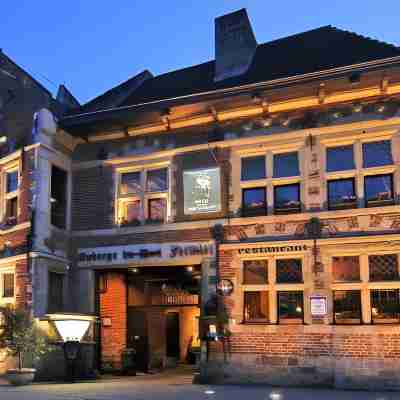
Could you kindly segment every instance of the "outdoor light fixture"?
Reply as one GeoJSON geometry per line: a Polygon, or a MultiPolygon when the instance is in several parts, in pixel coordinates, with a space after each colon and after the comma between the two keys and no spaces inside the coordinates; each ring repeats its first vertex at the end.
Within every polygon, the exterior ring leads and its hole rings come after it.
{"type": "Polygon", "coordinates": [[[137,268],[131,268],[128,270],[132,273],[133,273],[137,274],[139,271],[139,269],[137,268]]]}
{"type": "Polygon", "coordinates": [[[193,266],[187,266],[186,269],[186,271],[191,273],[192,271],[193,273],[193,266]]]}
{"type": "Polygon", "coordinates": [[[92,316],[79,314],[61,314],[49,314],[46,316],[53,324],[63,342],[63,348],[66,365],[66,380],[74,383],[76,363],[80,355],[81,347],[81,343],[91,324],[96,318],[92,316]]]}

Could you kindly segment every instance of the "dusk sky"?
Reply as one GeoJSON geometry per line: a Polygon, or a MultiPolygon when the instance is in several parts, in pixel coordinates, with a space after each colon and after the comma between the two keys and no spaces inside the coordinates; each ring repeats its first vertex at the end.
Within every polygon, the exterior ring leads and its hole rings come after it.
{"type": "Polygon", "coordinates": [[[59,83],[65,83],[79,101],[84,102],[145,69],[149,69],[155,75],[214,59],[214,17],[246,7],[257,39],[261,43],[328,24],[400,46],[399,20],[400,16],[400,0],[377,1],[373,0],[334,1],[322,0],[288,1],[246,0],[156,1],[152,0],[86,1],[23,0],[11,1],[3,0],[1,6],[2,21],[0,27],[0,48],[17,63],[24,67],[54,93],[59,83]]]}

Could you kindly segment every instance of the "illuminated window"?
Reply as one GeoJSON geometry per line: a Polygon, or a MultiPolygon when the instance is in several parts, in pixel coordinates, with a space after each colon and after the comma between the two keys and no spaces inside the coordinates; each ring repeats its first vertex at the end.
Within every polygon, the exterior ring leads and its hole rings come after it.
{"type": "Polygon", "coordinates": [[[293,153],[279,154],[275,154],[273,159],[274,167],[274,177],[286,177],[297,176],[301,173],[299,171],[298,152],[291,152],[293,153]]]}
{"type": "Polygon", "coordinates": [[[119,177],[118,202],[118,224],[121,226],[137,226],[146,223],[163,223],[167,221],[168,188],[169,188],[168,175],[168,168],[159,168],[157,169],[151,169],[121,173],[119,177]]]}
{"type": "Polygon", "coordinates": [[[125,173],[121,174],[120,190],[120,194],[135,194],[140,192],[141,190],[141,173],[139,172],[128,172],[130,173],[125,173]]]}
{"type": "Polygon", "coordinates": [[[148,209],[149,220],[153,222],[164,222],[166,217],[166,211],[167,203],[165,198],[155,198],[149,200],[148,203],[149,211],[148,209]]]}
{"type": "Polygon", "coordinates": [[[244,322],[269,322],[269,316],[268,291],[245,291],[244,294],[244,322]]]}
{"type": "Polygon", "coordinates": [[[247,285],[250,284],[264,284],[268,283],[268,262],[265,260],[248,260],[243,262],[243,284],[247,285]]]}
{"type": "Polygon", "coordinates": [[[12,273],[7,273],[3,274],[3,297],[6,298],[10,298],[14,297],[14,274],[12,273]]]}
{"type": "Polygon", "coordinates": [[[297,184],[292,184],[276,186],[274,188],[274,208],[275,214],[281,214],[296,213],[301,211],[300,196],[300,184],[296,183],[297,184]]]}
{"type": "Polygon", "coordinates": [[[168,188],[168,172],[167,168],[162,168],[164,169],[148,170],[147,173],[147,177],[146,190],[149,192],[159,192],[166,191],[168,188]]]}
{"type": "Polygon", "coordinates": [[[379,141],[366,143],[363,143],[363,164],[364,168],[381,166],[393,164],[392,154],[391,149],[391,144],[390,140],[379,141]]]}
{"type": "Polygon", "coordinates": [[[371,290],[371,316],[373,324],[382,323],[400,323],[400,306],[399,289],[386,289],[384,290],[380,289],[378,290],[371,290]]]}
{"type": "Polygon", "coordinates": [[[327,164],[326,168],[327,172],[330,172],[346,170],[350,170],[355,168],[353,149],[353,145],[348,145],[344,146],[340,146],[327,149],[326,155],[327,160],[327,164]]]}
{"type": "Polygon", "coordinates": [[[340,209],[346,209],[353,208],[357,207],[357,199],[355,193],[355,181],[353,177],[348,179],[340,179],[336,180],[328,181],[328,208],[333,210],[340,209]]]}
{"type": "Polygon", "coordinates": [[[364,179],[365,185],[365,198],[367,207],[381,206],[390,205],[394,203],[393,183],[393,178],[392,174],[387,174],[383,175],[366,176],[364,179]]]}
{"type": "Polygon", "coordinates": [[[361,315],[361,294],[359,290],[341,290],[333,292],[334,322],[338,324],[360,324],[362,320],[361,315]]]}
{"type": "Polygon", "coordinates": [[[252,157],[242,158],[241,163],[241,181],[251,180],[264,179],[266,176],[265,165],[265,156],[258,156],[252,157]]]}
{"type": "Polygon", "coordinates": [[[332,262],[332,272],[333,278],[335,282],[343,282],[360,281],[360,265],[358,256],[343,256],[339,257],[333,257],[332,262]]]}
{"type": "Polygon", "coordinates": [[[303,291],[279,291],[278,294],[278,318],[280,324],[302,324],[303,322],[304,307],[303,296],[303,291]]]}
{"type": "Polygon", "coordinates": [[[267,214],[266,191],[265,186],[260,188],[250,188],[242,190],[242,203],[243,213],[242,211],[243,216],[249,216],[265,215],[267,214]]]}

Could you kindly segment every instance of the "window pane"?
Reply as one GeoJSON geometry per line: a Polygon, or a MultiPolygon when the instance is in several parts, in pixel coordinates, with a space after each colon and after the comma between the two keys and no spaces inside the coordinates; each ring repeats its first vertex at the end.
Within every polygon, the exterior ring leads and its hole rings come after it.
{"type": "Polygon", "coordinates": [[[266,322],[269,320],[268,305],[268,292],[264,291],[258,291],[256,292],[244,292],[244,318],[245,322],[266,322]]]}
{"type": "Polygon", "coordinates": [[[332,272],[334,281],[344,282],[353,281],[360,281],[360,273],[359,256],[344,256],[342,257],[333,257],[332,262],[332,272]]]}
{"type": "Polygon", "coordinates": [[[265,156],[258,156],[256,157],[242,158],[241,163],[241,181],[248,180],[264,179],[266,175],[265,168],[265,156]]]}
{"type": "Polygon", "coordinates": [[[129,173],[125,173],[121,174],[120,194],[128,194],[137,193],[141,191],[141,185],[140,181],[141,173],[139,172],[131,172],[129,173]]]}
{"type": "Polygon", "coordinates": [[[8,172],[7,175],[7,184],[6,182],[7,188],[6,187],[7,193],[9,193],[15,191],[18,189],[18,171],[14,171],[12,172],[8,172]]]}
{"type": "Polygon", "coordinates": [[[384,255],[369,255],[369,271],[370,281],[386,281],[397,280],[399,279],[398,264],[398,259],[397,254],[388,254],[384,255]]]}
{"type": "Polygon", "coordinates": [[[335,209],[343,209],[356,207],[357,203],[356,200],[354,179],[341,179],[339,180],[328,181],[328,207],[335,209]]]}
{"type": "Polygon", "coordinates": [[[10,199],[7,199],[6,203],[6,207],[7,223],[15,223],[17,222],[18,210],[18,197],[14,197],[10,199]]]}
{"type": "Polygon", "coordinates": [[[333,296],[334,306],[334,319],[335,323],[346,324],[361,324],[361,298],[360,291],[354,290],[353,291],[349,290],[350,291],[335,291],[333,296]]]}
{"type": "Polygon", "coordinates": [[[302,272],[302,263],[301,259],[277,259],[276,262],[276,279],[277,283],[300,283],[303,281],[302,272]]]}
{"type": "Polygon", "coordinates": [[[289,291],[287,292],[278,292],[278,303],[279,323],[303,323],[303,293],[300,291],[289,291]]]}
{"type": "Polygon", "coordinates": [[[372,319],[373,323],[398,323],[400,320],[400,308],[399,293],[399,289],[393,289],[389,290],[371,290],[371,311],[372,319]]]}
{"type": "Polygon", "coordinates": [[[299,175],[298,156],[297,151],[292,153],[280,154],[274,155],[274,177],[282,177],[297,176],[299,175]]]}
{"type": "Polygon", "coordinates": [[[51,207],[51,224],[59,228],[64,229],[66,226],[67,195],[67,172],[55,166],[52,166],[51,179],[51,197],[50,201],[51,207]]]}
{"type": "Polygon", "coordinates": [[[121,207],[123,207],[123,211],[120,222],[122,225],[127,224],[131,224],[136,225],[140,223],[141,209],[141,204],[140,200],[135,200],[133,201],[125,202],[121,203],[121,207]]]}
{"type": "Polygon", "coordinates": [[[327,148],[327,172],[347,170],[353,169],[355,168],[353,150],[353,145],[348,145],[344,146],[340,146],[332,148],[327,148]]]}
{"type": "Polygon", "coordinates": [[[268,283],[268,264],[267,260],[253,260],[249,261],[243,261],[243,284],[264,284],[268,283]]]}
{"type": "Polygon", "coordinates": [[[274,190],[275,212],[296,212],[300,211],[300,184],[292,184],[290,185],[275,186],[274,190]]]}
{"type": "Polygon", "coordinates": [[[167,206],[166,199],[160,198],[162,199],[150,199],[149,202],[149,219],[152,221],[157,221],[164,222],[166,217],[166,210],[167,206]]]}
{"type": "Polygon", "coordinates": [[[167,168],[162,168],[164,169],[152,170],[147,171],[147,191],[151,192],[166,191],[168,188],[168,172],[167,168]]]}
{"type": "Polygon", "coordinates": [[[59,273],[51,272],[49,274],[49,296],[48,311],[55,312],[63,311],[63,285],[64,275],[59,273]]]}
{"type": "Polygon", "coordinates": [[[368,143],[363,143],[363,165],[366,169],[366,167],[373,167],[391,164],[393,163],[391,149],[391,144],[390,140],[383,140],[385,141],[380,141],[368,143]]]}
{"type": "Polygon", "coordinates": [[[12,297],[14,297],[14,274],[12,273],[7,273],[3,275],[3,297],[7,298],[12,297]]]}
{"type": "Polygon", "coordinates": [[[266,197],[265,188],[252,188],[250,189],[243,189],[242,195],[243,197],[243,203],[242,205],[244,214],[248,216],[255,215],[261,215],[266,214],[266,197]]]}
{"type": "Polygon", "coordinates": [[[394,199],[393,192],[393,178],[391,174],[385,175],[365,176],[365,194],[367,206],[381,206],[387,204],[392,204],[394,199]]]}

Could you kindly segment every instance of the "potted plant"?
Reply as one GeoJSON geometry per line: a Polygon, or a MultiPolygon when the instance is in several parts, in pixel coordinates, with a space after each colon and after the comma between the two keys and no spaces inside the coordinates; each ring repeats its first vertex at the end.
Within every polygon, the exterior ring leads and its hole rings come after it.
{"type": "Polygon", "coordinates": [[[25,385],[33,382],[36,370],[33,368],[25,368],[28,363],[32,364],[45,354],[51,350],[44,336],[30,312],[22,310],[9,308],[1,309],[3,323],[0,331],[0,348],[5,349],[8,355],[16,358],[18,364],[18,368],[7,370],[6,377],[9,382],[14,385],[25,385]]]}

